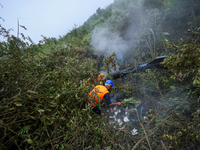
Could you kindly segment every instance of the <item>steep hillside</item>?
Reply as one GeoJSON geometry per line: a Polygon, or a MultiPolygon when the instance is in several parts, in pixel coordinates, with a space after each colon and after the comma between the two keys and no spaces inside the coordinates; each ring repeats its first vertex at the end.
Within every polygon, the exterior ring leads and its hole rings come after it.
{"type": "Polygon", "coordinates": [[[145,61],[146,60],[154,58],[156,56],[167,54],[170,52],[164,47],[165,42],[168,41],[174,44],[177,44],[180,38],[186,40],[191,38],[193,34],[187,33],[188,29],[193,30],[199,25],[199,21],[198,17],[199,13],[199,2],[196,0],[189,1],[185,0],[174,1],[170,0],[159,0],[161,1],[153,0],[141,0],[137,1],[127,0],[120,0],[116,1],[105,9],[97,9],[96,13],[89,18],[84,24],[84,25],[71,31],[68,35],[62,38],[65,39],[69,39],[73,37],[77,37],[76,41],[77,40],[81,42],[82,46],[88,46],[96,52],[101,53],[109,52],[109,53],[121,51],[127,56],[125,57],[132,56],[132,58],[128,58],[128,60],[135,59],[141,64],[141,59],[145,61]],[[140,55],[140,59],[136,56],[140,55]]]}
{"type": "Polygon", "coordinates": [[[200,64],[200,0],[116,0],[105,9],[98,8],[94,14],[88,18],[82,26],[73,28],[69,33],[58,39],[45,37],[38,45],[25,43],[26,36],[20,39],[10,34],[5,29],[1,27],[0,35],[7,38],[7,42],[0,42],[0,136],[0,148],[9,150],[18,149],[85,149],[97,150],[136,149],[174,149],[178,150],[187,149],[199,149],[200,145],[200,64]],[[143,64],[158,56],[163,55],[167,56],[162,64],[166,68],[153,68],[140,71],[136,70],[136,74],[129,74],[122,79],[120,78],[114,81],[114,86],[110,93],[112,99],[124,102],[124,106],[116,108],[121,111],[126,111],[126,117],[131,121],[123,122],[124,126],[120,128],[117,122],[111,121],[107,113],[108,108],[104,103],[100,106],[103,112],[101,117],[97,116],[91,109],[88,99],[88,95],[95,83],[91,83],[91,78],[96,78],[99,73],[97,69],[101,55],[106,56],[103,62],[103,68],[109,70],[111,65],[116,66],[115,58],[113,52],[121,52],[123,56],[123,62],[122,66],[125,70],[128,66],[135,67],[139,64],[143,64]],[[137,130],[137,134],[133,134],[133,130],[137,130]]]}

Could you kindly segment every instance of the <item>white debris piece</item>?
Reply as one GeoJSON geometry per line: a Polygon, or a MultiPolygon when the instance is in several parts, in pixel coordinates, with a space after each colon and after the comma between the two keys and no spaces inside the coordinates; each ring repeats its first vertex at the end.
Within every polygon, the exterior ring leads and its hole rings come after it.
{"type": "Polygon", "coordinates": [[[114,122],[110,121],[109,123],[110,125],[114,124],[114,122]]]}
{"type": "Polygon", "coordinates": [[[120,127],[123,123],[120,119],[117,119],[117,121],[120,127]]]}
{"type": "Polygon", "coordinates": [[[109,110],[106,111],[109,112],[109,110]]]}
{"type": "Polygon", "coordinates": [[[127,116],[126,115],[123,119],[124,122],[128,122],[129,120],[127,116]]]}
{"type": "Polygon", "coordinates": [[[144,115],[143,119],[146,120],[149,118],[145,116],[144,115]]]}
{"type": "Polygon", "coordinates": [[[118,112],[119,113],[122,111],[119,109],[118,112]]]}
{"type": "Polygon", "coordinates": [[[118,111],[114,112],[115,115],[119,114],[118,113],[118,111]]]}
{"type": "Polygon", "coordinates": [[[113,109],[114,111],[118,109],[116,108],[115,106],[113,109]]]}
{"type": "Polygon", "coordinates": [[[122,122],[123,121],[119,122],[119,126],[120,126],[124,123],[122,122]]]}
{"type": "Polygon", "coordinates": [[[135,128],[131,131],[132,135],[137,135],[138,134],[137,129],[136,130],[135,128]]]}
{"type": "Polygon", "coordinates": [[[118,129],[121,130],[125,128],[125,126],[124,126],[120,128],[118,129]]]}
{"type": "Polygon", "coordinates": [[[163,32],[164,35],[169,35],[171,34],[167,32],[163,32]]]}
{"type": "Polygon", "coordinates": [[[112,122],[110,120],[109,125],[112,125],[112,122]]]}

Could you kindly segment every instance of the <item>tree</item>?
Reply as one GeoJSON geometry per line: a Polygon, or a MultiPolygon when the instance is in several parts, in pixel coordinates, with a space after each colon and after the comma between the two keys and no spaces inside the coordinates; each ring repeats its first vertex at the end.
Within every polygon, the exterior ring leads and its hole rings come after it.
{"type": "MultiPolygon", "coordinates": [[[[176,76],[180,76],[184,78],[189,76],[190,74],[193,78],[193,85],[200,84],[200,39],[199,41],[200,34],[199,29],[200,31],[200,27],[198,27],[197,30],[199,32],[194,32],[194,38],[190,41],[184,41],[182,38],[179,42],[179,45],[174,45],[167,43],[166,44],[169,48],[173,48],[173,51],[168,58],[164,60],[163,65],[171,70],[174,70],[176,76]]],[[[190,32],[190,30],[187,31],[190,32]]]]}

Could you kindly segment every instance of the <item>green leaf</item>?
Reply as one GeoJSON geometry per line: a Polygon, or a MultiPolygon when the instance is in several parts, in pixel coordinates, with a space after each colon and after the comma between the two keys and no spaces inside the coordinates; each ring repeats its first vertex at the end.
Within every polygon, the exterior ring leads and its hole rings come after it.
{"type": "Polygon", "coordinates": [[[63,143],[61,143],[61,149],[65,148],[64,147],[63,143]]]}
{"type": "Polygon", "coordinates": [[[23,105],[20,103],[13,103],[18,107],[23,105]]]}
{"type": "Polygon", "coordinates": [[[180,106],[177,106],[175,109],[175,110],[180,109],[180,106]]]}
{"type": "Polygon", "coordinates": [[[115,135],[117,135],[115,136],[119,135],[119,131],[117,131],[115,135]]]}
{"type": "Polygon", "coordinates": [[[200,95],[199,98],[197,100],[198,103],[200,103],[200,95]]]}
{"type": "Polygon", "coordinates": [[[35,120],[36,119],[32,116],[28,116],[31,118],[35,120]]]}
{"type": "Polygon", "coordinates": [[[46,110],[40,109],[38,110],[38,111],[40,114],[40,115],[46,110]]]}
{"type": "Polygon", "coordinates": [[[29,139],[30,138],[30,134],[24,134],[20,135],[21,137],[29,139]]]}
{"type": "Polygon", "coordinates": [[[29,93],[36,94],[38,93],[34,91],[28,90],[27,92],[29,93]]]}
{"type": "Polygon", "coordinates": [[[135,106],[141,103],[140,101],[135,99],[132,97],[131,98],[125,99],[123,100],[123,104],[125,107],[131,105],[135,105],[135,106]]]}
{"type": "Polygon", "coordinates": [[[12,110],[15,110],[15,108],[10,108],[4,111],[7,112],[12,110]]]}
{"type": "Polygon", "coordinates": [[[4,87],[3,87],[0,92],[3,92],[4,91],[4,87]]]}
{"type": "Polygon", "coordinates": [[[28,143],[29,144],[33,144],[33,141],[30,139],[26,139],[28,143]]]}
{"type": "Polygon", "coordinates": [[[52,102],[50,106],[52,107],[56,107],[57,105],[57,103],[52,102]]]}
{"type": "Polygon", "coordinates": [[[20,25],[20,27],[21,27],[25,30],[27,30],[25,26],[20,25]]]}

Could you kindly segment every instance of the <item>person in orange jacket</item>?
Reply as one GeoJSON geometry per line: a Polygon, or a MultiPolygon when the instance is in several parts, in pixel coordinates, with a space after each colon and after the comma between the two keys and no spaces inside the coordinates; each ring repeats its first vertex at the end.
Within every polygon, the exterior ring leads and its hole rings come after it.
{"type": "Polygon", "coordinates": [[[105,86],[101,85],[99,85],[95,86],[93,90],[89,93],[89,97],[90,103],[93,108],[92,110],[96,113],[101,116],[101,111],[98,107],[97,105],[101,103],[102,103],[102,102],[104,98],[108,106],[114,106],[118,105],[118,106],[122,105],[122,102],[112,103],[110,100],[109,90],[110,90],[112,86],[113,88],[113,82],[111,80],[107,80],[105,83],[105,86]]]}
{"type": "Polygon", "coordinates": [[[97,78],[90,78],[87,82],[88,86],[89,84],[92,85],[94,87],[96,85],[100,85],[98,84],[103,85],[103,81],[104,75],[102,72],[100,75],[99,74],[97,78]]]}
{"type": "Polygon", "coordinates": [[[97,79],[94,80],[98,83],[97,84],[103,85],[103,83],[104,73],[100,73],[102,74],[98,75],[97,79]]]}

